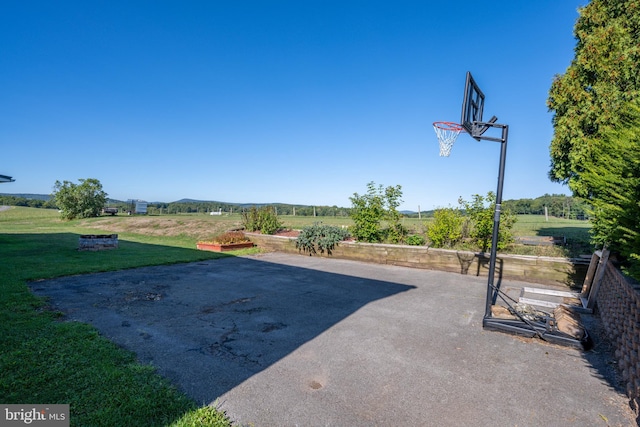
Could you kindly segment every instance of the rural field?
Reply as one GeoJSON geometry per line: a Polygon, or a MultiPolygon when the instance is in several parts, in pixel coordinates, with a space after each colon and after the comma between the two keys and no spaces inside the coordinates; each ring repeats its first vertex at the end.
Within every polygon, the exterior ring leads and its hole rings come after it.
{"type": "MultiPolygon", "coordinates": [[[[196,240],[206,240],[222,232],[243,227],[241,214],[215,216],[194,213],[186,214],[143,216],[107,216],[77,221],[75,225],[95,233],[101,232],[138,234],[157,237],[168,236],[183,239],[186,245],[190,240],[193,245],[196,240]]],[[[544,236],[555,236],[565,238],[568,243],[564,246],[529,246],[514,244],[506,252],[524,255],[574,257],[584,254],[590,254],[592,250],[589,240],[590,223],[586,221],[549,217],[547,221],[543,215],[519,215],[513,230],[515,237],[544,236]]],[[[282,215],[278,217],[283,223],[285,228],[298,230],[318,222],[339,227],[350,227],[354,222],[347,216],[325,216],[321,217],[282,215]]],[[[428,224],[433,218],[402,218],[402,225],[408,229],[410,234],[424,234],[428,224]]]]}
{"type": "MultiPolygon", "coordinates": [[[[195,250],[196,240],[211,238],[218,233],[242,227],[241,215],[217,216],[190,214],[147,216],[111,216],[63,222],[55,210],[13,207],[0,212],[0,274],[3,279],[0,297],[0,329],[4,348],[0,356],[0,393],[5,403],[41,402],[51,404],[62,403],[72,405],[71,425],[228,426],[229,422],[224,415],[211,407],[199,407],[157,374],[152,367],[138,364],[134,355],[119,348],[101,336],[90,325],[59,321],[63,314],[49,308],[46,301],[36,297],[29,291],[28,282],[63,276],[116,270],[146,266],[198,261],[233,255],[195,250]],[[117,233],[120,241],[118,251],[78,252],[78,236],[82,234],[106,234],[117,233]]],[[[588,242],[589,222],[519,215],[515,230],[517,236],[532,236],[543,235],[566,236],[572,252],[590,253],[588,242]]],[[[317,217],[281,216],[286,228],[299,229],[319,221],[334,226],[350,226],[352,221],[345,217],[317,217]]],[[[546,247],[525,247],[516,244],[512,250],[547,252],[561,256],[568,253],[566,248],[546,247]]],[[[426,220],[404,218],[404,225],[415,233],[423,233],[426,220]]],[[[256,253],[259,249],[247,249],[238,254],[256,253]]]]}

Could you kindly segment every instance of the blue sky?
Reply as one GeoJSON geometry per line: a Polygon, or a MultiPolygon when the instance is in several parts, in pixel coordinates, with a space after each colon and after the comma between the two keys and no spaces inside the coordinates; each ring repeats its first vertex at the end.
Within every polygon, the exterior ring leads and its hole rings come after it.
{"type": "Polygon", "coordinates": [[[17,180],[0,188],[3,193],[50,193],[55,181],[98,178],[111,198],[170,202],[183,198],[232,202],[281,203],[350,206],[349,196],[366,192],[366,184],[402,185],[403,202],[400,208],[413,210],[457,206],[457,199],[496,190],[500,144],[460,135],[449,158],[440,158],[432,121],[459,121],[466,71],[470,71],[486,96],[485,119],[493,115],[510,127],[503,199],[534,198],[547,193],[570,194],[566,187],[548,180],[550,142],[554,131],[545,101],[554,75],[565,71],[572,58],[575,41],[572,32],[582,0],[438,1],[315,0],[229,1],[35,1],[9,0],[0,4],[0,143],[3,148],[0,172],[17,180]]]}

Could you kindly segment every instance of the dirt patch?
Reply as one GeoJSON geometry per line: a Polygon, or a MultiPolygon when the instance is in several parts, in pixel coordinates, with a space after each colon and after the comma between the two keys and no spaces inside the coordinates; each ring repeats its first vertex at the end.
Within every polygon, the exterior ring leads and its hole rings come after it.
{"type": "Polygon", "coordinates": [[[300,231],[298,230],[279,230],[278,232],[273,235],[287,237],[298,237],[300,233],[300,231]]]}
{"type": "Polygon", "coordinates": [[[115,233],[131,233],[158,236],[178,236],[182,235],[196,239],[203,240],[210,239],[214,236],[230,230],[241,228],[242,224],[240,220],[212,220],[208,218],[188,217],[183,218],[169,217],[165,218],[156,216],[130,216],[132,217],[102,218],[87,220],[82,223],[82,227],[103,230],[115,233]]]}

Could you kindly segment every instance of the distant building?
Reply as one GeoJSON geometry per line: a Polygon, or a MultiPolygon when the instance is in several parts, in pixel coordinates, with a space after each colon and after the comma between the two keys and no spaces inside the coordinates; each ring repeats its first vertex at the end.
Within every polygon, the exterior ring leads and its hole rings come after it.
{"type": "Polygon", "coordinates": [[[129,207],[128,213],[129,215],[134,214],[147,214],[147,203],[146,201],[138,200],[130,200],[128,201],[129,207]]]}

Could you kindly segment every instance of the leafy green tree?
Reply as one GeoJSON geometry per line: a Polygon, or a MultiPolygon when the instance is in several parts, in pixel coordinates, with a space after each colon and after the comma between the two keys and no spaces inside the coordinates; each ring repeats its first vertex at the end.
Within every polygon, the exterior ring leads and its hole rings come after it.
{"type": "MultiPolygon", "coordinates": [[[[479,195],[473,195],[473,200],[470,202],[460,199],[459,200],[471,222],[470,227],[469,235],[482,251],[487,251],[491,244],[493,236],[493,231],[496,195],[492,192],[488,192],[486,197],[479,195]]],[[[504,249],[507,245],[513,241],[513,236],[512,229],[517,217],[507,209],[503,209],[501,213],[498,240],[498,249],[504,249]]]]}
{"type": "Polygon", "coordinates": [[[402,201],[401,198],[402,196],[401,185],[394,186],[389,186],[385,188],[384,193],[385,197],[384,198],[386,207],[385,216],[388,226],[386,233],[387,239],[392,243],[398,243],[403,241],[408,234],[408,230],[401,224],[402,214],[397,209],[402,201]]]}
{"type": "Polygon", "coordinates": [[[596,243],[605,244],[623,256],[630,266],[631,273],[640,279],[640,134],[640,107],[636,102],[629,106],[620,128],[604,132],[602,143],[594,147],[588,168],[583,172],[583,179],[589,189],[593,207],[592,230],[592,238],[596,243]]]}
{"type": "Polygon", "coordinates": [[[353,236],[358,240],[374,243],[382,241],[383,236],[381,222],[385,213],[382,186],[376,187],[374,182],[367,183],[367,193],[363,195],[356,193],[349,198],[352,204],[350,215],[354,223],[352,231],[353,236]]]}
{"type": "Polygon", "coordinates": [[[551,162],[550,178],[555,181],[567,183],[576,196],[589,197],[591,190],[588,183],[581,178],[587,169],[606,129],[617,126],[628,101],[637,99],[640,92],[640,80],[638,70],[640,59],[640,0],[591,0],[586,6],[579,9],[580,15],[573,30],[577,41],[574,58],[564,74],[556,77],[552,83],[547,104],[553,114],[554,136],[550,146],[551,162]]]}
{"type": "Polygon", "coordinates": [[[106,203],[107,195],[102,189],[102,185],[98,179],[88,178],[90,179],[80,179],[79,184],[75,184],[69,181],[56,181],[54,185],[54,190],[52,196],[57,206],[61,211],[61,218],[71,220],[78,218],[98,217],[106,203]]]}
{"type": "Polygon", "coordinates": [[[354,222],[352,233],[354,237],[359,240],[372,243],[381,242],[386,238],[395,243],[399,242],[406,236],[407,232],[401,223],[401,214],[396,210],[401,202],[402,193],[400,185],[395,186],[389,186],[385,188],[381,185],[376,186],[374,182],[367,183],[367,193],[363,195],[356,193],[351,197],[352,207],[349,214],[354,222]],[[388,228],[383,230],[382,223],[383,219],[388,222],[388,228]]]}

